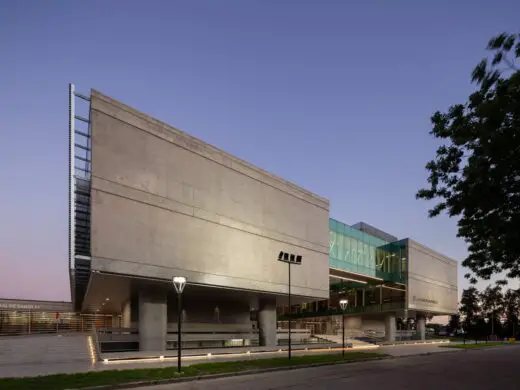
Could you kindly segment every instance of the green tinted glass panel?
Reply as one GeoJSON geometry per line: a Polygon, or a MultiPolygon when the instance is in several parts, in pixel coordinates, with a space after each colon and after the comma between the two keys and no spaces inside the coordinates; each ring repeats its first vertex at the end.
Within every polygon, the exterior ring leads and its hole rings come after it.
{"type": "Polygon", "coordinates": [[[390,243],[353,228],[337,220],[329,219],[329,258],[331,267],[355,273],[358,273],[369,276],[382,278],[388,281],[405,282],[405,273],[401,270],[402,255],[404,249],[400,242],[394,243],[390,243]]]}

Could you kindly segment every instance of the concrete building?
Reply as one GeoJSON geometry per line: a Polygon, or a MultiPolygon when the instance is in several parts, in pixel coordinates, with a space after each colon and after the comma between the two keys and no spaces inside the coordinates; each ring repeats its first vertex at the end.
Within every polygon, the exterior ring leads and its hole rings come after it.
{"type": "MultiPolygon", "coordinates": [[[[425,338],[425,317],[432,315],[450,314],[457,311],[457,267],[454,261],[409,239],[400,239],[363,222],[350,226],[330,218],[328,200],[267,172],[93,90],[88,96],[77,93],[72,84],[69,91],[70,157],[69,186],[70,190],[69,259],[72,302],[65,326],[82,331],[101,327],[123,329],[118,336],[126,349],[157,351],[177,348],[177,298],[171,279],[176,276],[187,277],[182,306],[183,347],[249,346],[258,345],[273,347],[284,342],[284,328],[289,317],[301,333],[331,340],[345,324],[350,338],[381,337],[391,340],[402,334],[403,318],[414,318],[414,337],[425,338]],[[343,314],[339,308],[339,299],[348,299],[349,305],[343,314]],[[282,261],[286,257],[294,266],[282,261]],[[342,313],[347,319],[341,324],[342,313]]],[[[22,320],[16,329],[31,329],[32,309],[27,308],[28,328],[22,320]]]]}
{"type": "Polygon", "coordinates": [[[301,265],[292,269],[291,291],[294,303],[329,298],[328,257],[328,200],[273,175],[93,90],[89,99],[89,119],[74,114],[75,94],[71,91],[71,210],[71,274],[75,309],[81,311],[122,313],[125,327],[136,326],[139,330],[140,350],[159,350],[175,343],[176,303],[172,282],[173,276],[184,276],[189,280],[183,296],[183,309],[188,323],[212,323],[218,311],[218,321],[213,327],[237,324],[248,330],[252,330],[251,311],[256,312],[261,345],[276,345],[276,307],[286,303],[288,288],[288,264],[278,261],[279,252],[301,257],[301,265]],[[81,121],[87,125],[80,131],[81,121]]]}
{"type": "Polygon", "coordinates": [[[329,335],[338,333],[344,325],[348,336],[362,338],[384,338],[390,342],[398,338],[405,339],[410,338],[425,339],[425,323],[427,317],[452,314],[458,311],[457,265],[455,261],[408,238],[400,240],[391,235],[365,223],[360,223],[350,226],[330,218],[329,224],[330,288],[330,299],[307,303],[278,309],[281,319],[296,318],[299,327],[311,329],[313,334],[329,335]],[[346,299],[350,303],[345,311],[346,317],[345,324],[341,323],[342,313],[339,303],[340,299],[346,299]]]}

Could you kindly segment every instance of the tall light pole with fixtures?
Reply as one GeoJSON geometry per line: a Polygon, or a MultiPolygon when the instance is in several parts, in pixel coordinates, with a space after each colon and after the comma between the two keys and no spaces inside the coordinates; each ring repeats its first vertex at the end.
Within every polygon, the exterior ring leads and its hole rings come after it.
{"type": "Polygon", "coordinates": [[[181,370],[181,335],[182,325],[181,327],[182,321],[182,293],[186,284],[186,277],[174,277],[173,282],[178,298],[178,313],[177,318],[178,326],[177,349],[178,371],[180,374],[181,370]]]}
{"type": "Polygon", "coordinates": [[[345,351],[345,311],[348,305],[348,301],[347,299],[343,299],[339,302],[342,313],[342,356],[344,359],[345,351]]]}
{"type": "Polygon", "coordinates": [[[301,265],[302,259],[301,255],[290,254],[285,252],[280,252],[278,257],[278,261],[284,262],[288,264],[288,295],[289,317],[288,342],[288,357],[290,361],[292,354],[291,329],[291,265],[301,265]]]}

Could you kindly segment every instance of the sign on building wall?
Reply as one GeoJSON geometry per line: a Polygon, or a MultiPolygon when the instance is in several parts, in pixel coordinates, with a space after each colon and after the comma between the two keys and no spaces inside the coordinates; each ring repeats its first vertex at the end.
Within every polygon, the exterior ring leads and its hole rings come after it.
{"type": "Polygon", "coordinates": [[[0,303],[0,309],[11,310],[37,310],[41,309],[41,305],[27,304],[7,303],[0,303]]]}
{"type": "Polygon", "coordinates": [[[11,311],[40,311],[63,312],[72,312],[72,304],[67,302],[38,301],[32,301],[1,300],[0,298],[0,310],[11,311]]]}

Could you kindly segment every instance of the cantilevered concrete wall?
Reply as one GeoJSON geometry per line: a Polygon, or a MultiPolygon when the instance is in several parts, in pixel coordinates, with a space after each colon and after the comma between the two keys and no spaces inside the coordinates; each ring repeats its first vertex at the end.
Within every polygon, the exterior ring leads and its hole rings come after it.
{"type": "MultiPolygon", "coordinates": [[[[259,291],[274,294],[287,294],[287,265],[276,260],[281,251],[303,256],[302,266],[292,266],[292,293],[296,296],[312,298],[329,298],[328,260],[328,201],[284,180],[270,174],[93,90],[91,96],[92,152],[92,270],[97,271],[168,280],[175,275],[187,276],[189,282],[210,286],[259,291]]],[[[287,158],[291,153],[290,144],[287,149],[287,158]]]]}
{"type": "Polygon", "coordinates": [[[412,240],[407,239],[406,244],[408,251],[408,281],[407,296],[408,308],[414,311],[435,314],[451,314],[457,312],[457,262],[412,240]]]}

